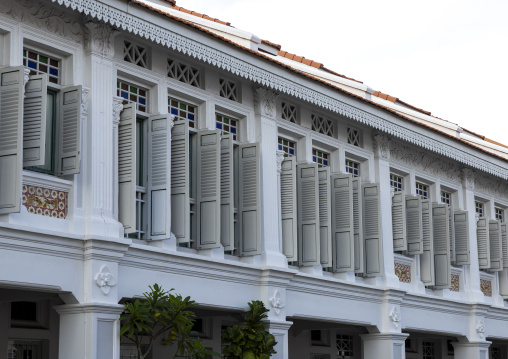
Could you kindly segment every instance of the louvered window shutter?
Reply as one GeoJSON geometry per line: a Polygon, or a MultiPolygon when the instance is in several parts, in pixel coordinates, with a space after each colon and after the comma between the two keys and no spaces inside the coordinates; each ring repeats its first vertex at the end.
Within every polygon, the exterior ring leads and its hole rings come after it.
{"type": "Polygon", "coordinates": [[[429,198],[421,201],[422,213],[422,229],[423,239],[422,244],[423,248],[423,252],[420,256],[420,277],[423,283],[427,286],[431,286],[435,284],[435,271],[434,262],[433,239],[434,235],[433,234],[434,229],[433,222],[432,206],[429,198]]]}
{"type": "Polygon", "coordinates": [[[467,211],[456,210],[454,213],[454,224],[455,246],[455,265],[469,265],[470,263],[469,233],[468,215],[467,211]]]}
{"type": "Polygon", "coordinates": [[[149,210],[150,226],[149,231],[151,240],[160,240],[170,238],[171,230],[170,200],[171,195],[168,187],[171,174],[170,161],[169,154],[171,150],[171,136],[170,115],[155,115],[148,119],[149,134],[148,153],[148,192],[150,204],[149,210]]]}
{"type": "Polygon", "coordinates": [[[188,121],[176,121],[171,132],[171,231],[177,239],[178,243],[189,243],[190,239],[190,190],[191,186],[190,169],[191,160],[190,157],[190,145],[188,121]]]}
{"type": "Polygon", "coordinates": [[[71,86],[63,89],[59,94],[60,104],[60,115],[57,120],[58,136],[58,140],[57,173],[64,175],[77,174],[80,170],[81,133],[81,98],[82,86],[71,86]]]}
{"type": "Polygon", "coordinates": [[[304,164],[297,165],[297,191],[298,213],[298,257],[300,266],[307,266],[320,265],[320,244],[319,221],[318,178],[318,168],[316,163],[304,164]]]}
{"type": "Polygon", "coordinates": [[[118,207],[119,221],[123,224],[125,233],[127,234],[136,232],[136,109],[135,104],[131,103],[124,106],[123,110],[120,115],[120,121],[118,127],[118,172],[119,190],[118,207]]]}
{"type": "Polygon", "coordinates": [[[501,228],[502,248],[503,268],[508,268],[508,240],[507,227],[506,223],[501,223],[501,228]]]}
{"type": "Polygon", "coordinates": [[[490,271],[501,271],[503,268],[502,243],[501,230],[500,226],[500,222],[496,220],[489,220],[489,233],[490,255],[490,271]]]}
{"type": "Polygon", "coordinates": [[[197,249],[203,249],[216,248],[220,247],[220,200],[221,170],[220,161],[221,157],[220,138],[220,130],[214,130],[210,131],[198,131],[197,159],[197,216],[198,220],[197,237],[197,249]]]}
{"type": "Polygon", "coordinates": [[[355,273],[364,273],[364,250],[365,246],[363,234],[363,226],[362,217],[363,213],[362,194],[362,184],[360,177],[353,177],[352,181],[353,187],[353,213],[354,235],[354,257],[355,273]]]}
{"type": "Polygon", "coordinates": [[[25,87],[25,93],[23,115],[23,166],[40,166],[45,164],[46,128],[47,87],[47,74],[31,76],[25,87]]]}
{"type": "Polygon", "coordinates": [[[282,242],[283,252],[289,262],[297,261],[297,206],[296,183],[296,158],[293,156],[285,158],[281,165],[281,214],[282,236],[282,242]]]}
{"type": "Polygon", "coordinates": [[[450,259],[452,263],[456,263],[455,239],[455,227],[454,222],[455,218],[454,214],[453,207],[449,206],[448,208],[449,212],[448,216],[449,220],[449,226],[450,246],[450,259]]]}
{"type": "Polygon", "coordinates": [[[320,251],[321,265],[325,268],[332,267],[332,251],[331,228],[331,209],[330,180],[330,169],[326,167],[318,169],[319,187],[319,209],[320,231],[320,251]]]}
{"type": "Polygon", "coordinates": [[[220,161],[221,171],[220,169],[221,182],[220,195],[221,199],[220,203],[221,207],[220,235],[221,241],[225,251],[230,251],[234,250],[234,167],[233,141],[231,135],[223,135],[221,139],[221,156],[220,161]]]}
{"type": "Polygon", "coordinates": [[[423,254],[423,248],[422,244],[423,238],[422,217],[422,213],[421,198],[418,196],[406,196],[406,219],[408,254],[412,255],[419,254],[423,254]]]}
{"type": "Polygon", "coordinates": [[[353,187],[352,176],[349,174],[332,174],[331,179],[331,192],[332,238],[333,262],[333,271],[338,272],[355,271],[354,233],[353,195],[353,187]]]}
{"type": "Polygon", "coordinates": [[[450,252],[449,229],[449,221],[448,217],[449,213],[447,204],[434,204],[432,208],[433,216],[433,231],[435,276],[435,288],[438,289],[450,288],[451,286],[450,252]]]}
{"type": "Polygon", "coordinates": [[[392,198],[392,221],[393,243],[394,251],[403,251],[407,250],[406,227],[406,208],[405,195],[400,192],[395,192],[392,198]]]}
{"type": "Polygon", "coordinates": [[[21,200],[21,178],[22,156],[22,137],[23,115],[23,67],[0,68],[0,214],[16,212],[20,212],[21,200]]]}
{"type": "Polygon", "coordinates": [[[260,171],[259,143],[253,143],[251,144],[244,144],[239,146],[239,166],[239,210],[238,208],[240,227],[239,250],[240,255],[247,256],[260,254],[260,199],[259,195],[260,189],[259,183],[260,171]]]}
{"type": "Polygon", "coordinates": [[[382,275],[383,267],[382,247],[383,245],[382,240],[381,221],[379,184],[364,184],[363,187],[363,225],[365,244],[365,275],[369,277],[382,275]]]}
{"type": "Polygon", "coordinates": [[[479,218],[477,222],[477,243],[478,251],[479,269],[490,269],[490,254],[489,239],[489,235],[487,225],[487,220],[484,218],[479,218]]]}

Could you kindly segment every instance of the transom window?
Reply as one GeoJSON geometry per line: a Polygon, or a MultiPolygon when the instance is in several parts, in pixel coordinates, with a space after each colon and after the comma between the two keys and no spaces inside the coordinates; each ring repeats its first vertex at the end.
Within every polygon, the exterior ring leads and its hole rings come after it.
{"type": "Polygon", "coordinates": [[[435,355],[436,349],[435,351],[435,346],[434,342],[423,341],[422,343],[423,359],[435,359],[436,357],[436,353],[435,355]]]}
{"type": "Polygon", "coordinates": [[[360,132],[357,130],[350,128],[347,129],[348,140],[348,144],[351,144],[355,146],[360,146],[360,132]]]}
{"type": "Polygon", "coordinates": [[[123,104],[126,104],[130,102],[133,102],[137,104],[137,110],[144,112],[148,112],[148,90],[135,85],[133,85],[122,80],[117,80],[117,96],[124,98],[123,104]]]}
{"type": "Polygon", "coordinates": [[[296,123],[297,112],[295,106],[282,102],[282,119],[286,120],[293,123],[296,123]]]}
{"type": "Polygon", "coordinates": [[[235,82],[229,81],[221,78],[220,80],[219,78],[220,88],[220,96],[234,101],[238,101],[237,86],[235,82]]]}
{"type": "Polygon", "coordinates": [[[504,216],[504,209],[497,207],[495,207],[495,219],[500,221],[503,222],[505,217],[504,216]]]}
{"type": "Polygon", "coordinates": [[[353,335],[345,335],[337,334],[336,338],[336,342],[337,354],[339,358],[347,358],[354,357],[353,335]]]}
{"type": "Polygon", "coordinates": [[[446,191],[441,190],[441,202],[445,204],[451,205],[451,193],[446,191]]]}
{"type": "Polygon", "coordinates": [[[238,120],[224,115],[216,114],[216,128],[220,130],[221,130],[221,134],[232,134],[233,140],[235,141],[237,140],[238,126],[238,120]]]}
{"type": "Polygon", "coordinates": [[[311,115],[312,124],[311,129],[314,131],[324,134],[324,135],[333,136],[333,122],[330,120],[314,114],[311,115]]]}
{"type": "Polygon", "coordinates": [[[423,199],[428,199],[429,197],[429,192],[428,185],[426,185],[422,183],[416,182],[416,194],[422,198],[423,199]]]}
{"type": "Polygon", "coordinates": [[[403,177],[392,173],[390,175],[390,187],[394,189],[395,192],[402,191],[403,189],[403,177]]]}
{"type": "Polygon", "coordinates": [[[484,203],[477,201],[475,201],[475,211],[480,217],[484,217],[484,203]]]}
{"type": "Polygon", "coordinates": [[[285,152],[285,153],[284,157],[295,156],[296,154],[296,142],[280,137],[278,137],[278,149],[285,152]]]}
{"type": "Polygon", "coordinates": [[[196,107],[175,99],[168,98],[168,112],[173,115],[177,116],[175,120],[187,120],[190,128],[196,128],[195,124],[197,112],[196,107]]]}
{"type": "Polygon", "coordinates": [[[167,76],[177,80],[195,87],[200,87],[200,71],[199,69],[172,59],[168,58],[167,63],[168,63],[167,70],[167,76]]]}
{"type": "Polygon", "coordinates": [[[347,159],[346,159],[345,163],[345,167],[346,173],[349,173],[356,177],[360,176],[360,163],[347,159]]]}
{"type": "Polygon", "coordinates": [[[313,148],[312,150],[313,162],[317,163],[319,168],[320,167],[327,167],[329,166],[329,162],[330,154],[321,150],[313,148]]]}
{"type": "Polygon", "coordinates": [[[27,49],[23,49],[23,65],[30,69],[30,75],[35,75],[44,73],[48,74],[48,80],[53,83],[58,84],[60,77],[60,60],[57,59],[51,56],[44,55],[33,50],[27,49]]]}
{"type": "Polygon", "coordinates": [[[491,354],[491,359],[501,359],[501,348],[497,347],[492,347],[490,348],[491,354]]]}
{"type": "Polygon", "coordinates": [[[124,60],[144,68],[148,67],[147,66],[147,52],[146,48],[139,46],[128,41],[124,41],[124,60]]]}

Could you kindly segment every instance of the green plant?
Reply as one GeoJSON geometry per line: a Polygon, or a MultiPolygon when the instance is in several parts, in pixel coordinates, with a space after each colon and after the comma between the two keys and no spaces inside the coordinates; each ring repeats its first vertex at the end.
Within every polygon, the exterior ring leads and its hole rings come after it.
{"type": "Polygon", "coordinates": [[[175,344],[177,349],[173,357],[184,356],[199,359],[204,359],[206,354],[219,355],[206,349],[199,338],[193,336],[192,328],[195,320],[195,314],[188,309],[196,304],[190,297],[184,298],[180,295],[175,295],[171,293],[173,289],[166,291],[156,283],[150,287],[150,291],[143,293],[145,299],[124,303],[125,309],[120,319],[122,324],[120,334],[128,338],[136,344],[138,359],[144,359],[152,349],[154,343],[160,336],[164,345],[171,345],[175,344]],[[147,346],[143,352],[142,344],[147,346]]]}
{"type": "Polygon", "coordinates": [[[244,320],[245,322],[242,328],[236,325],[228,328],[222,331],[222,341],[225,345],[223,352],[224,357],[230,359],[267,359],[277,352],[272,348],[277,344],[273,335],[265,330],[262,320],[268,316],[266,314],[269,310],[264,307],[263,301],[253,301],[249,303],[249,310],[245,313],[244,320]]]}

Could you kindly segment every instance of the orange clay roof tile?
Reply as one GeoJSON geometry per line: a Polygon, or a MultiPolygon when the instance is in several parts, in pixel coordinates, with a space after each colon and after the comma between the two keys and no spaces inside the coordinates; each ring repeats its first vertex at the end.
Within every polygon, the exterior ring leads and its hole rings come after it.
{"type": "Polygon", "coordinates": [[[174,3],[172,9],[175,10],[179,11],[192,15],[208,20],[225,25],[230,26],[231,26],[231,23],[219,20],[220,19],[210,17],[210,16],[193,11],[177,6],[174,3]]]}
{"type": "Polygon", "coordinates": [[[262,43],[275,47],[276,49],[280,51],[281,47],[282,46],[271,42],[267,40],[262,40],[262,43]]]}
{"type": "Polygon", "coordinates": [[[331,84],[314,76],[310,75],[285,64],[273,59],[273,58],[245,47],[193,23],[167,13],[141,2],[137,0],[129,0],[132,2],[141,6],[149,9],[174,20],[185,24],[211,36],[222,40],[242,50],[262,58],[266,60],[277,64],[291,71],[299,74],[304,77],[311,79],[324,85],[332,88],[342,93],[355,98],[379,108],[396,116],[404,119],[419,126],[429,129],[453,140],[469,146],[489,155],[497,158],[508,163],[508,159],[486,150],[469,142],[448,134],[433,127],[412,119],[397,112],[389,108],[347,91],[340,87],[331,84]]]}

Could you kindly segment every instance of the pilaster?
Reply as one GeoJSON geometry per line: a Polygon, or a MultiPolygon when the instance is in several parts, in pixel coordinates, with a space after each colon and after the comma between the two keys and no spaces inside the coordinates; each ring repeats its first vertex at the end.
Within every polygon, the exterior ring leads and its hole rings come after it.
{"type": "Polygon", "coordinates": [[[405,359],[405,341],[409,334],[405,333],[394,334],[388,333],[377,333],[373,334],[361,334],[363,359],[378,359],[381,357],[384,359],[405,359]]]}
{"type": "Polygon", "coordinates": [[[487,359],[489,356],[488,349],[491,343],[486,341],[484,342],[476,342],[462,343],[452,342],[454,349],[454,357],[462,359],[487,359]]]}
{"type": "Polygon", "coordinates": [[[266,329],[274,336],[277,343],[274,349],[277,353],[272,355],[271,358],[276,359],[289,359],[288,336],[288,332],[293,323],[288,321],[283,320],[279,321],[272,320],[264,322],[266,329]]]}

